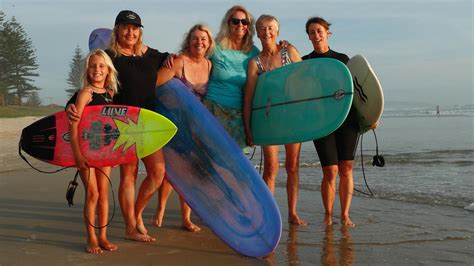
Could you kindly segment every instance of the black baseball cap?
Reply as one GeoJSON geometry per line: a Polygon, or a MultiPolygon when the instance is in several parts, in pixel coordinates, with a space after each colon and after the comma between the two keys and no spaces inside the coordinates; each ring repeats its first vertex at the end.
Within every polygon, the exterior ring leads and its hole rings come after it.
{"type": "Polygon", "coordinates": [[[123,10],[121,11],[120,11],[116,18],[115,22],[115,26],[123,24],[132,24],[136,25],[140,27],[143,27],[142,23],[141,25],[141,20],[140,16],[136,13],[132,11],[128,10],[123,10]]]}

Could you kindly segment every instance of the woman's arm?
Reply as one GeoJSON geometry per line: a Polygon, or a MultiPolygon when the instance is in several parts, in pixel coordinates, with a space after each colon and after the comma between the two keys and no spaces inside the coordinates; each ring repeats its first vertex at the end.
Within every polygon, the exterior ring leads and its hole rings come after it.
{"type": "Polygon", "coordinates": [[[301,56],[298,51],[294,46],[290,44],[287,48],[288,49],[288,53],[290,58],[293,63],[297,62],[302,61],[302,60],[301,56]]]}
{"type": "Polygon", "coordinates": [[[170,68],[163,66],[158,70],[157,76],[156,87],[158,87],[164,84],[170,80],[174,77],[176,77],[181,78],[182,74],[183,63],[183,59],[181,55],[177,57],[174,60],[173,66],[170,68]]]}
{"type": "Polygon", "coordinates": [[[248,68],[247,79],[246,84],[244,89],[244,93],[243,112],[242,111],[243,117],[244,127],[246,138],[246,142],[248,146],[254,146],[252,134],[250,125],[253,99],[256,85],[258,78],[258,71],[257,64],[253,58],[249,63],[248,68]]]}

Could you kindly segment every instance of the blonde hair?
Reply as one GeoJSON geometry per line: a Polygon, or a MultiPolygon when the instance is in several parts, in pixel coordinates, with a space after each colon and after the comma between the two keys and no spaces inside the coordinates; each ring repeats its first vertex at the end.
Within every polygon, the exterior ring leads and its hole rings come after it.
{"type": "MultiPolygon", "coordinates": [[[[120,50],[120,46],[118,42],[118,31],[122,24],[119,24],[114,27],[111,34],[110,45],[109,43],[109,48],[113,53],[115,57],[120,56],[121,56],[120,50]]],[[[141,56],[142,55],[143,45],[143,31],[141,27],[137,27],[139,28],[139,37],[137,42],[134,46],[134,54],[141,56]]]]}
{"type": "Polygon", "coordinates": [[[255,27],[258,28],[261,23],[265,22],[274,21],[276,23],[277,27],[277,32],[279,32],[279,29],[280,25],[278,20],[275,16],[264,14],[263,14],[257,19],[255,27]]]}
{"type": "Polygon", "coordinates": [[[88,69],[90,58],[93,56],[99,56],[103,58],[109,70],[109,74],[107,75],[104,87],[108,90],[113,92],[114,95],[118,93],[118,88],[119,84],[118,77],[118,73],[114,66],[112,61],[105,51],[100,49],[97,49],[90,52],[87,56],[84,61],[84,68],[82,78],[82,83],[84,88],[91,85],[88,75],[88,69]]]}
{"type": "Polygon", "coordinates": [[[206,57],[210,57],[209,56],[213,51],[215,46],[212,34],[210,30],[206,25],[202,24],[196,24],[186,33],[183,41],[181,47],[180,53],[188,53],[189,51],[190,42],[192,37],[193,32],[197,30],[202,31],[207,33],[209,41],[209,46],[205,54],[206,57]]]}
{"type": "Polygon", "coordinates": [[[254,28],[255,22],[253,17],[244,7],[239,5],[235,5],[228,10],[224,16],[221,22],[220,29],[219,33],[217,34],[216,41],[223,49],[231,49],[230,32],[230,28],[229,23],[231,19],[235,12],[240,11],[245,13],[246,17],[250,23],[247,28],[247,32],[244,38],[243,45],[242,43],[241,51],[245,53],[249,53],[253,48],[254,44],[253,41],[253,37],[255,33],[255,29],[254,28]]]}

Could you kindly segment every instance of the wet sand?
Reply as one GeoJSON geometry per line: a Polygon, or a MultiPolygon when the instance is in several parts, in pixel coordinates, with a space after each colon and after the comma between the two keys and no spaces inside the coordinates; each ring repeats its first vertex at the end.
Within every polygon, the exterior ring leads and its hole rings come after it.
{"type": "MultiPolygon", "coordinates": [[[[300,190],[299,216],[309,222],[309,226],[290,226],[287,222],[286,193],[284,188],[277,188],[275,195],[283,217],[283,229],[281,241],[275,252],[265,258],[247,258],[236,253],[215,236],[195,215],[192,220],[204,229],[196,234],[181,230],[179,206],[176,194],[170,199],[163,226],[159,228],[146,224],[150,234],[157,238],[156,242],[142,243],[125,240],[123,221],[117,199],[118,181],[118,169],[114,169],[111,177],[115,199],[115,208],[111,197],[111,208],[116,210],[108,231],[109,239],[120,247],[117,251],[94,255],[85,252],[86,233],[82,214],[84,193],[81,184],[77,189],[73,206],[69,208],[65,198],[67,185],[73,178],[74,170],[70,169],[54,174],[42,174],[33,170],[19,158],[17,145],[21,129],[37,118],[30,117],[15,119],[0,119],[0,227],[0,265],[149,265],[153,264],[172,265],[312,265],[328,264],[410,265],[421,264],[433,265],[448,264],[474,265],[474,212],[446,206],[415,204],[354,196],[352,207],[352,220],[357,224],[357,228],[347,228],[338,224],[328,227],[322,225],[323,211],[319,191],[300,190]]],[[[150,222],[156,207],[156,196],[144,213],[144,220],[150,222]]],[[[28,157],[31,162],[42,169],[52,170],[57,168],[28,157]]],[[[335,212],[340,210],[336,199],[335,212]]],[[[139,182],[144,178],[140,175],[139,182]]]]}

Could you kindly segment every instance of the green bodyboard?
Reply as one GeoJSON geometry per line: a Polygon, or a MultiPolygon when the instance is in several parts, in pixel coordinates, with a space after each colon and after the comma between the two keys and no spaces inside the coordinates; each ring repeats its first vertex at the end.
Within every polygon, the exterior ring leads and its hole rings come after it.
{"type": "Polygon", "coordinates": [[[302,142],[321,138],[330,134],[340,126],[348,115],[352,103],[353,93],[353,84],[350,72],[346,66],[338,60],[326,58],[320,58],[302,61],[275,69],[264,73],[259,76],[253,100],[251,122],[252,135],[254,143],[258,145],[283,144],[302,142]]]}

